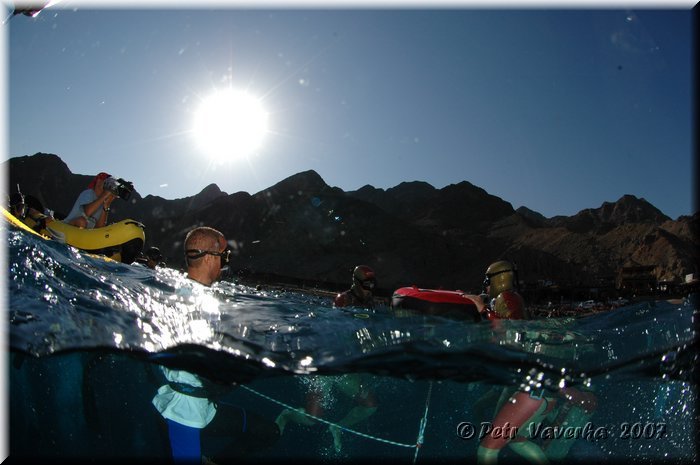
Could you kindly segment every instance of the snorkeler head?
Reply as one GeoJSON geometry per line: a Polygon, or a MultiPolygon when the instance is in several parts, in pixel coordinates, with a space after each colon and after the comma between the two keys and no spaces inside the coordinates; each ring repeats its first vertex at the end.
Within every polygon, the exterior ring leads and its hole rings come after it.
{"type": "Polygon", "coordinates": [[[376,279],[374,271],[369,267],[365,265],[359,265],[354,269],[353,276],[353,286],[357,286],[365,291],[372,292],[376,286],[376,279]]]}
{"type": "Polygon", "coordinates": [[[515,286],[515,267],[508,261],[502,260],[493,263],[487,268],[483,285],[485,293],[487,290],[489,295],[493,298],[497,297],[502,292],[513,289],[515,286]]]}

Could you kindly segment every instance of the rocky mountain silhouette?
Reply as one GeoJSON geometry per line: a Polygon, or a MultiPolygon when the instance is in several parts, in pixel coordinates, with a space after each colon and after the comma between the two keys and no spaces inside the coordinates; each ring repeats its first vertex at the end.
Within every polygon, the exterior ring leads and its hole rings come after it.
{"type": "MultiPolygon", "coordinates": [[[[367,264],[376,269],[382,288],[389,289],[415,284],[424,287],[480,291],[484,270],[492,261],[503,258],[517,262],[521,281],[529,282],[548,281],[594,287],[602,279],[612,279],[624,266],[653,266],[656,279],[679,282],[686,274],[698,272],[698,214],[672,220],[644,199],[629,195],[573,215],[548,218],[523,206],[515,210],[511,204],[466,181],[437,189],[423,181],[405,182],[385,190],[367,185],[350,193],[328,185],[315,171],[302,171],[258,193],[224,193],[213,183],[194,196],[172,200],[150,195],[142,197],[135,190],[128,202],[117,201],[112,204],[112,222],[131,217],[146,225],[146,247],[158,245],[170,266],[183,268],[182,240],[189,229],[203,224],[223,231],[233,248],[233,272],[283,277],[348,287],[353,266],[367,264]]],[[[75,199],[95,174],[74,174],[57,155],[41,153],[12,158],[2,164],[9,174],[8,193],[20,186],[23,193],[33,195],[59,215],[67,213],[75,199]]]]}

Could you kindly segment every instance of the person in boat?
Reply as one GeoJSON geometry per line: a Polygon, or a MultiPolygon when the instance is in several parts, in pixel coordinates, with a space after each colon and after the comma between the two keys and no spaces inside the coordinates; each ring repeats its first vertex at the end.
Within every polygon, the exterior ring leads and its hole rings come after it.
{"type": "MultiPolygon", "coordinates": [[[[538,443],[528,436],[530,424],[543,423],[550,425],[558,425],[579,426],[589,419],[597,405],[597,398],[592,392],[570,387],[560,390],[558,394],[549,393],[542,389],[536,392],[510,387],[501,389],[495,388],[487,392],[474,406],[475,411],[483,408],[479,405],[497,399],[494,417],[490,424],[495,428],[500,427],[502,431],[515,434],[488,434],[481,440],[477,453],[478,464],[495,464],[501,451],[507,446],[514,452],[530,463],[545,464],[551,459],[558,460],[564,458],[572,444],[571,440],[565,441],[538,443]]],[[[502,260],[493,263],[485,270],[484,291],[492,300],[480,307],[489,320],[495,321],[503,319],[531,319],[531,315],[527,312],[524,300],[517,290],[517,268],[509,261],[502,260]]]]}
{"type": "Polygon", "coordinates": [[[112,202],[117,196],[109,190],[105,189],[105,181],[112,176],[105,172],[100,172],[93,179],[85,190],[80,193],[71,210],[63,221],[69,224],[83,228],[91,229],[102,227],[106,225],[112,202]]]}
{"type": "MultiPolygon", "coordinates": [[[[242,407],[236,407],[218,400],[231,389],[187,371],[160,367],[167,381],[158,390],[151,402],[165,421],[169,435],[173,462],[178,463],[200,463],[208,460],[217,463],[228,463],[235,458],[240,458],[267,448],[274,444],[279,438],[279,430],[276,424],[242,407]],[[221,446],[222,438],[226,444],[221,446]]],[[[222,270],[228,263],[231,252],[223,234],[218,230],[207,227],[198,227],[188,232],[184,244],[188,278],[198,285],[210,287],[220,278],[222,270]]],[[[177,293],[182,297],[192,296],[196,290],[184,285],[177,293]]]]}
{"type": "Polygon", "coordinates": [[[334,300],[334,306],[339,307],[354,306],[366,308],[374,308],[374,301],[373,292],[377,283],[374,270],[368,266],[364,265],[355,266],[352,277],[352,284],[350,289],[338,294],[334,300]]]}
{"type": "Polygon", "coordinates": [[[46,224],[52,222],[53,218],[45,213],[44,207],[36,197],[29,195],[26,196],[19,191],[11,194],[8,203],[10,212],[17,218],[36,231],[39,232],[46,227],[46,224]]]}
{"type": "Polygon", "coordinates": [[[25,219],[27,212],[27,207],[25,201],[24,195],[20,192],[16,192],[9,196],[8,207],[9,211],[16,217],[21,220],[25,219]]]}

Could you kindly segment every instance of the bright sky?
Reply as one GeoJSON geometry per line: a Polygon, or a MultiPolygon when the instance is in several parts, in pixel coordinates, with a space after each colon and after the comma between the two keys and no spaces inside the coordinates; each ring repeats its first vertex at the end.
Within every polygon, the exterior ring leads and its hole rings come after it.
{"type": "Polygon", "coordinates": [[[73,173],[91,175],[103,170],[132,181],[139,193],[173,199],[195,195],[212,182],[228,193],[243,191],[253,194],[299,172],[314,169],[329,184],[350,192],[367,184],[386,189],[405,181],[425,181],[438,188],[466,180],[518,207],[523,205],[546,216],[570,215],[629,194],[644,198],[672,218],[693,213],[691,86],[692,1],[666,10],[635,9],[630,6],[551,4],[549,9],[503,7],[489,11],[479,4],[446,2],[457,9],[409,8],[389,1],[390,9],[361,9],[366,2],[347,9],[329,9],[323,2],[285,10],[268,3],[268,9],[223,9],[220,1],[208,9],[156,1],[149,8],[106,9],[65,0],[33,17],[15,16],[5,26],[9,112],[7,112],[9,158],[43,152],[59,154],[73,173]],[[205,100],[214,113],[198,112],[205,100]]]}

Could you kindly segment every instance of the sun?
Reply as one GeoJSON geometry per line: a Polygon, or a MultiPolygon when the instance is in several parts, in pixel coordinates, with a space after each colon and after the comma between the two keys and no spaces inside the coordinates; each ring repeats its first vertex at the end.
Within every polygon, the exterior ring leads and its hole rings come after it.
{"type": "Polygon", "coordinates": [[[268,116],[259,99],[243,91],[228,89],[215,92],[204,99],[195,114],[193,132],[197,146],[212,160],[223,162],[252,155],[259,149],[268,130],[268,116]]]}

